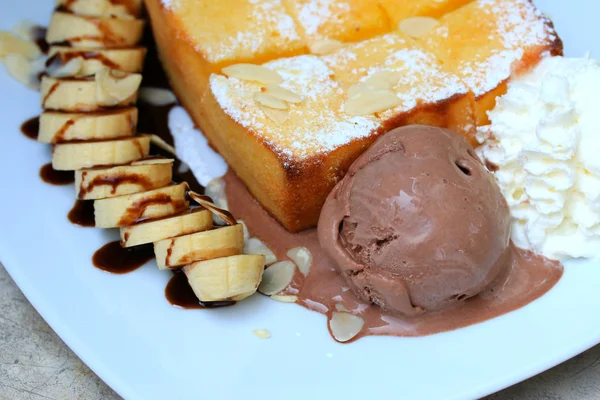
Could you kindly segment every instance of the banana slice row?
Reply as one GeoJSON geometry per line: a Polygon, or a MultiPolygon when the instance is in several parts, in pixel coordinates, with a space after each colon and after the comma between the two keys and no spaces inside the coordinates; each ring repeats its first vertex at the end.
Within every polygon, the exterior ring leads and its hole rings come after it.
{"type": "Polygon", "coordinates": [[[167,186],[172,180],[172,169],[174,160],[162,158],[155,159],[151,159],[136,161],[128,165],[118,166],[106,168],[100,168],[84,169],[75,171],[75,185],[77,198],[81,200],[92,200],[108,198],[137,193],[160,188],[167,186]]]}
{"type": "Polygon", "coordinates": [[[99,17],[92,17],[63,12],[54,12],[48,27],[46,35],[46,41],[50,44],[61,44],[65,43],[70,46],[77,48],[110,48],[133,47],[141,40],[145,21],[137,19],[126,19],[99,17]]]}
{"type": "Polygon", "coordinates": [[[231,226],[177,237],[160,241],[154,244],[154,249],[159,269],[164,269],[183,266],[192,262],[212,259],[234,255],[242,254],[244,242],[242,225],[238,224],[231,226]]]}
{"type": "Polygon", "coordinates": [[[93,1],[85,0],[58,0],[57,5],[75,14],[87,16],[107,17],[126,18],[139,17],[142,6],[142,0],[121,0],[117,2],[109,0],[97,0],[93,1]]]}
{"type": "Polygon", "coordinates": [[[186,198],[187,183],[181,183],[149,191],[122,196],[98,200],[94,200],[94,206],[96,227],[105,228],[116,228],[131,225],[142,220],[150,220],[170,216],[178,213],[188,208],[189,204],[186,198]]]}
{"type": "Polygon", "coordinates": [[[52,157],[52,165],[55,170],[77,170],[81,169],[107,165],[119,165],[126,164],[146,157],[149,155],[151,135],[141,135],[135,137],[105,141],[90,141],[61,143],[54,146],[52,157]]]}
{"type": "Polygon", "coordinates": [[[108,107],[122,107],[133,106],[137,100],[137,95],[142,78],[140,74],[130,74],[114,70],[100,70],[93,78],[65,79],[59,79],[48,76],[42,77],[41,88],[42,107],[47,110],[53,110],[69,112],[89,112],[100,111],[108,107]]]}
{"type": "Polygon", "coordinates": [[[138,118],[137,109],[133,106],[137,100],[146,49],[133,47],[142,37],[143,21],[136,19],[140,14],[141,0],[58,0],[58,4],[72,13],[55,11],[47,32],[47,40],[52,46],[46,72],[41,85],[42,105],[46,111],[40,117],[39,142],[54,144],[52,162],[56,170],[74,170],[77,199],[93,201],[96,226],[102,228],[120,228],[121,244],[125,248],[153,242],[158,266],[162,269],[182,267],[196,296],[203,302],[241,300],[255,293],[261,281],[266,260],[264,255],[243,255],[244,241],[243,226],[230,217],[230,226],[213,229],[213,213],[226,212],[195,198],[202,198],[191,191],[190,196],[206,206],[189,209],[187,183],[171,184],[173,160],[162,158],[148,158],[151,135],[134,136],[138,118]]]}
{"type": "Polygon", "coordinates": [[[127,108],[105,111],[97,113],[68,113],[48,111],[44,112],[40,115],[38,141],[44,143],[59,143],[71,141],[105,140],[128,137],[134,136],[138,120],[138,109],[134,107],[127,108]]]}
{"type": "Polygon", "coordinates": [[[255,293],[261,281],[265,263],[265,255],[237,255],[228,257],[192,263],[183,269],[194,292],[199,299],[204,302],[223,301],[240,301],[255,293]]]}
{"type": "Polygon", "coordinates": [[[161,241],[162,240],[192,233],[204,231],[212,228],[212,214],[207,210],[198,207],[187,210],[183,213],[174,216],[147,222],[140,223],[120,228],[121,243],[123,247],[129,247],[161,241]]]}
{"type": "Polygon", "coordinates": [[[142,69],[144,60],[147,50],[141,47],[110,49],[80,48],[75,48],[63,46],[51,46],[48,53],[49,58],[46,64],[47,66],[46,73],[51,76],[87,76],[95,74],[103,69],[112,69],[130,73],[140,73],[142,69]],[[66,66],[71,65],[71,70],[65,75],[66,66]]]}

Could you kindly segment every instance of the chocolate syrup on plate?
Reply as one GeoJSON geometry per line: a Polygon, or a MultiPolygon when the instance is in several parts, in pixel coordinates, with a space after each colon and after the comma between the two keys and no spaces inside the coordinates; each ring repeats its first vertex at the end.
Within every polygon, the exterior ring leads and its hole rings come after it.
{"type": "Polygon", "coordinates": [[[182,272],[175,269],[172,277],[169,281],[165,289],[165,296],[171,305],[186,309],[195,309],[214,308],[230,306],[236,303],[232,301],[214,302],[207,303],[199,301],[188,282],[186,275],[182,272]]]}
{"type": "Polygon", "coordinates": [[[41,167],[39,174],[42,180],[46,183],[59,186],[66,185],[74,183],[74,171],[60,171],[56,170],[52,167],[52,163],[48,163],[41,167]]]}
{"type": "Polygon", "coordinates": [[[74,224],[79,225],[85,227],[95,227],[95,223],[94,208],[93,201],[76,200],[74,205],[68,214],[68,220],[74,224]]]}
{"type": "Polygon", "coordinates": [[[113,241],[105,245],[94,253],[92,260],[95,267],[104,271],[116,274],[123,274],[131,272],[139,268],[154,258],[153,244],[137,246],[129,248],[125,248],[121,247],[120,241],[113,241]]]}
{"type": "Polygon", "coordinates": [[[27,120],[21,125],[20,129],[23,134],[24,135],[29,138],[33,140],[37,140],[39,132],[39,116],[37,116],[27,120]]]}

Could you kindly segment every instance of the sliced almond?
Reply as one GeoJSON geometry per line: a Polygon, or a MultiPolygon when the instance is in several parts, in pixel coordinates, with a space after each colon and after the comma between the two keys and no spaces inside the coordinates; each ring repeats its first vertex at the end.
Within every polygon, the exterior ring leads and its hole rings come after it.
{"type": "Polygon", "coordinates": [[[402,32],[414,38],[418,38],[424,35],[435,28],[439,25],[439,21],[430,17],[426,17],[421,16],[417,17],[413,17],[405,19],[399,22],[398,29],[402,32]]]}
{"type": "Polygon", "coordinates": [[[271,337],[271,336],[270,332],[266,329],[255,329],[254,331],[253,329],[253,334],[259,338],[263,339],[267,339],[271,337]]]}
{"type": "Polygon", "coordinates": [[[280,100],[291,103],[299,103],[303,101],[302,97],[290,90],[284,88],[278,85],[267,85],[264,93],[273,97],[280,100]]]}
{"type": "Polygon", "coordinates": [[[392,89],[398,82],[402,78],[402,74],[397,71],[379,71],[369,76],[364,82],[369,88],[374,89],[392,89]]]}
{"type": "Polygon", "coordinates": [[[220,208],[215,205],[210,197],[202,195],[192,191],[187,192],[191,198],[197,203],[220,217],[224,221],[229,225],[236,225],[237,222],[230,212],[226,210],[220,208]]]}
{"type": "Polygon", "coordinates": [[[326,39],[317,41],[311,43],[309,47],[310,53],[318,55],[323,55],[332,53],[342,47],[343,43],[337,40],[331,39],[326,39]]]}
{"type": "Polygon", "coordinates": [[[287,303],[295,303],[298,299],[299,298],[295,295],[271,295],[270,298],[277,301],[287,303]]]}
{"type": "Polygon", "coordinates": [[[264,93],[260,92],[256,92],[253,97],[256,102],[265,107],[281,110],[287,110],[289,107],[287,102],[279,99],[271,95],[264,93]]]}
{"type": "Polygon", "coordinates": [[[175,95],[171,90],[162,88],[150,87],[142,87],[139,93],[139,97],[140,101],[156,106],[163,106],[176,103],[177,99],[175,95]]]}
{"type": "Polygon", "coordinates": [[[30,41],[22,39],[9,32],[4,31],[0,31],[0,58],[7,56],[9,54],[19,54],[31,60],[35,59],[41,56],[41,52],[38,46],[34,43],[30,41]]]}
{"type": "Polygon", "coordinates": [[[340,303],[336,303],[335,306],[336,310],[338,311],[349,312],[349,311],[344,305],[340,303]]]}
{"type": "Polygon", "coordinates": [[[162,158],[150,158],[148,159],[144,159],[137,161],[132,162],[131,164],[132,166],[137,165],[148,165],[165,164],[169,164],[174,162],[174,159],[162,158]]]}
{"type": "Polygon", "coordinates": [[[46,73],[51,76],[56,78],[77,77],[82,69],[84,62],[82,58],[73,58],[65,64],[56,63],[52,63],[49,67],[46,68],[46,73]]]}
{"type": "Polygon", "coordinates": [[[8,73],[15,79],[27,87],[38,90],[40,85],[37,79],[37,74],[33,65],[25,56],[17,53],[12,53],[5,56],[2,61],[8,73]]]}
{"type": "Polygon", "coordinates": [[[344,312],[333,312],[330,320],[329,321],[329,326],[332,334],[337,341],[342,342],[346,342],[354,338],[362,329],[364,325],[364,320],[361,318],[352,314],[344,312]]]}
{"type": "Polygon", "coordinates": [[[176,157],[177,156],[175,148],[159,136],[152,133],[151,138],[151,143],[164,150],[176,157]]]}
{"type": "Polygon", "coordinates": [[[104,69],[95,74],[95,78],[97,89],[98,102],[106,106],[114,106],[136,95],[142,80],[141,74],[129,74],[116,70],[104,69]]]}
{"type": "Polygon", "coordinates": [[[13,26],[12,33],[21,39],[31,42],[35,42],[35,34],[36,28],[44,29],[39,25],[31,21],[27,20],[22,20],[13,26]]]}
{"type": "Polygon", "coordinates": [[[349,97],[344,104],[344,112],[351,116],[362,116],[371,114],[389,109],[399,105],[403,102],[401,100],[392,90],[362,90],[358,93],[355,93],[353,97],[349,97]]]}
{"type": "Polygon", "coordinates": [[[266,84],[279,84],[283,82],[283,79],[277,72],[263,66],[256,65],[254,64],[242,63],[229,66],[222,69],[222,72],[229,77],[236,78],[241,80],[254,81],[266,84]]]}
{"type": "Polygon", "coordinates": [[[292,261],[280,261],[266,268],[263,274],[261,283],[260,284],[258,290],[262,293],[269,296],[274,295],[282,291],[289,286],[293,278],[296,266],[292,261]]]}
{"type": "Polygon", "coordinates": [[[297,266],[299,270],[303,275],[307,276],[312,265],[313,259],[312,254],[308,248],[304,247],[297,247],[291,249],[286,253],[289,258],[292,259],[297,266]]]}
{"type": "Polygon", "coordinates": [[[280,110],[269,107],[266,107],[259,104],[259,106],[269,119],[271,119],[277,125],[283,125],[290,117],[289,111],[285,110],[280,110]]]}
{"type": "Polygon", "coordinates": [[[256,238],[250,238],[245,241],[243,253],[246,254],[253,254],[257,255],[261,254],[266,257],[265,265],[269,265],[274,263],[278,260],[275,255],[260,239],[256,238]]]}

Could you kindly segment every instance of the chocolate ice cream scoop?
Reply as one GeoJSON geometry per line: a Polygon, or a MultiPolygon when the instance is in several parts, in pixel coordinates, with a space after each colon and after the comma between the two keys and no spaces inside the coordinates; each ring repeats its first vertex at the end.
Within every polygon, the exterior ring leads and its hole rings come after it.
{"type": "Polygon", "coordinates": [[[409,316],[428,311],[440,310],[476,295],[490,285],[511,262],[511,253],[509,245],[510,223],[509,209],[496,183],[464,138],[445,129],[415,125],[396,129],[383,136],[352,164],[347,174],[329,195],[322,210],[318,226],[319,241],[353,291],[363,299],[378,305],[388,312],[409,316]]]}

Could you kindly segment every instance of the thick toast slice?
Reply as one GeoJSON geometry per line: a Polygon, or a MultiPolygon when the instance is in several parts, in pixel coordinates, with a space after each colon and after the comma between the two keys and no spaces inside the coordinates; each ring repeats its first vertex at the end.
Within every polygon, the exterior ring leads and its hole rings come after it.
{"type": "Polygon", "coordinates": [[[214,2],[207,0],[171,0],[172,7],[164,7],[165,0],[145,0],[163,63],[178,97],[212,144],[221,153],[262,205],[291,232],[315,226],[325,197],[351,164],[380,134],[394,127],[412,123],[421,123],[453,128],[472,140],[476,124],[486,122],[485,112],[491,108],[508,75],[532,67],[543,54],[559,54],[562,47],[548,20],[527,0],[477,0],[462,7],[463,2],[423,0],[423,8],[396,7],[395,12],[385,1],[373,2],[371,12],[351,13],[369,5],[360,1],[289,1],[267,0],[214,2]],[[393,108],[369,115],[350,116],[343,111],[350,87],[383,70],[399,71],[403,77],[392,85],[401,102],[393,108]],[[288,110],[268,110],[255,100],[255,94],[264,90],[262,84],[223,76],[222,67],[241,62],[259,64],[276,71],[285,79],[281,86],[301,96],[303,102],[289,105],[288,110]],[[414,40],[392,30],[396,21],[415,15],[436,16],[448,12],[440,18],[440,26],[425,36],[414,40]],[[489,69],[489,55],[512,54],[507,76],[493,73],[496,79],[481,92],[469,79],[489,69]],[[348,4],[333,20],[318,24],[317,29],[308,29],[301,10],[320,3],[348,4]],[[332,54],[321,56],[307,54],[314,41],[333,38],[347,43],[332,54]],[[534,39],[508,43],[488,33],[499,27],[518,35],[540,32],[534,39]],[[464,39],[445,37],[443,31],[454,32],[463,24],[473,24],[472,17],[482,20],[464,32],[464,39]],[[372,15],[385,14],[384,24],[372,15]],[[266,12],[257,17],[256,10],[261,7],[266,12]],[[479,37],[469,42],[468,35],[479,37]],[[352,25],[360,28],[352,33],[352,25]]]}

